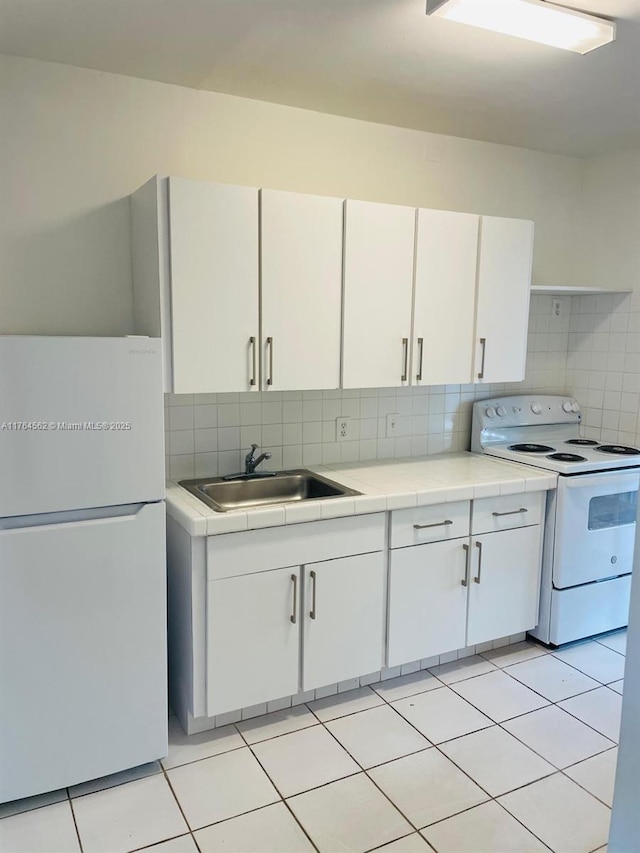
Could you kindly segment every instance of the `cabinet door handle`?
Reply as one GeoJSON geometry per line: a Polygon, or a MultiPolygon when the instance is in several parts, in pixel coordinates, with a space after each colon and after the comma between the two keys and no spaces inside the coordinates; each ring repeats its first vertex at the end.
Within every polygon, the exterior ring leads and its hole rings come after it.
{"type": "Polygon", "coordinates": [[[463,548],[465,552],[465,574],[464,578],[461,582],[462,587],[467,587],[468,585],[470,562],[470,550],[468,544],[463,544],[463,548]]]}
{"type": "Polygon", "coordinates": [[[476,577],[474,577],[474,582],[480,585],[481,581],[482,555],[482,542],[476,542],[475,544],[478,549],[478,572],[476,577]]]}
{"type": "Polygon", "coordinates": [[[273,337],[266,337],[266,344],[269,350],[269,374],[267,380],[267,385],[273,385],[273,337]]]}
{"type": "Polygon", "coordinates": [[[298,578],[297,574],[291,574],[291,580],[293,584],[293,591],[292,612],[290,617],[290,621],[295,624],[297,621],[297,590],[298,578]]]}
{"type": "Polygon", "coordinates": [[[249,343],[252,349],[252,376],[250,380],[250,385],[255,387],[256,383],[256,337],[252,335],[249,339],[249,343]]]}
{"type": "Polygon", "coordinates": [[[482,348],[482,354],[480,371],[477,375],[478,379],[483,379],[484,377],[485,364],[486,346],[486,338],[480,337],[480,344],[482,348]]]}
{"type": "Polygon", "coordinates": [[[447,519],[441,522],[426,524],[414,524],[413,527],[416,530],[431,528],[439,527],[453,524],[452,520],[447,519]]]}
{"type": "Polygon", "coordinates": [[[421,382],[422,378],[423,352],[424,338],[420,337],[417,339],[418,349],[418,371],[416,375],[416,380],[421,382]]]}
{"type": "Polygon", "coordinates": [[[312,579],[312,606],[309,615],[311,619],[316,620],[316,591],[317,579],[316,572],[312,570],[310,573],[311,581],[312,579]]]}
{"type": "Polygon", "coordinates": [[[402,338],[403,352],[403,365],[404,363],[403,373],[401,377],[401,381],[406,382],[408,378],[408,338],[402,338]]]}
{"type": "Polygon", "coordinates": [[[518,514],[527,513],[529,509],[522,507],[516,510],[501,512],[497,512],[495,511],[491,514],[495,517],[500,517],[513,515],[518,514]]]}

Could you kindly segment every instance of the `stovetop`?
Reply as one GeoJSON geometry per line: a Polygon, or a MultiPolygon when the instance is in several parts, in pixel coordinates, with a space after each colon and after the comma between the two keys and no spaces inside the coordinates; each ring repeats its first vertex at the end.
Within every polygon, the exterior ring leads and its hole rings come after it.
{"type": "Polygon", "coordinates": [[[542,452],[531,452],[515,449],[509,444],[496,444],[484,447],[483,452],[488,455],[557,472],[564,475],[578,474],[602,470],[614,470],[619,468],[640,467],[640,449],[633,449],[633,453],[622,453],[618,454],[603,450],[599,442],[589,446],[576,446],[565,441],[544,445],[549,449],[542,452]]]}
{"type": "Polygon", "coordinates": [[[472,433],[472,451],[556,472],[562,475],[569,475],[626,468],[640,467],[640,449],[598,441],[595,437],[582,434],[580,408],[576,401],[570,398],[547,395],[505,397],[474,403],[472,433]]]}

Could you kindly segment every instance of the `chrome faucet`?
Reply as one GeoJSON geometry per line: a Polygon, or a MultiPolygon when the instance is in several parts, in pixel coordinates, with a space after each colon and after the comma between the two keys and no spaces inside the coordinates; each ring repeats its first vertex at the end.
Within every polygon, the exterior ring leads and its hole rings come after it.
{"type": "Polygon", "coordinates": [[[245,475],[250,475],[255,473],[255,469],[265,460],[270,459],[272,455],[271,452],[265,452],[261,454],[255,459],[255,452],[258,448],[258,444],[252,444],[249,452],[245,458],[245,475]]]}

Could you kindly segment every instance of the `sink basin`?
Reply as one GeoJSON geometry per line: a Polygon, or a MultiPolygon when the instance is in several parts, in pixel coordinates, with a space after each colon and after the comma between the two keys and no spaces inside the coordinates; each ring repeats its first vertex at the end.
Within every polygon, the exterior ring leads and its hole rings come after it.
{"type": "Polygon", "coordinates": [[[233,478],[206,478],[180,481],[179,484],[214,510],[219,512],[300,501],[305,501],[331,497],[353,496],[360,493],[304,469],[288,470],[271,475],[262,473],[255,475],[239,475],[233,478]]]}

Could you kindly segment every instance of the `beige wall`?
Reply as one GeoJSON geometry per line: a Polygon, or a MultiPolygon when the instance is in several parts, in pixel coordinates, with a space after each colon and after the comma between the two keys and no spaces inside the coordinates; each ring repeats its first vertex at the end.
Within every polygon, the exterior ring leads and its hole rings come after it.
{"type": "Polygon", "coordinates": [[[536,220],[534,282],[546,284],[578,284],[576,253],[584,161],[503,146],[417,132],[147,81],[0,55],[0,333],[121,334],[131,331],[131,281],[127,195],[155,173],[160,173],[348,197],[529,218],[536,220]]]}
{"type": "Polygon", "coordinates": [[[583,243],[580,255],[581,268],[580,275],[585,286],[624,290],[633,289],[640,290],[640,149],[593,158],[585,162],[583,184],[583,198],[581,230],[583,243]]]}

